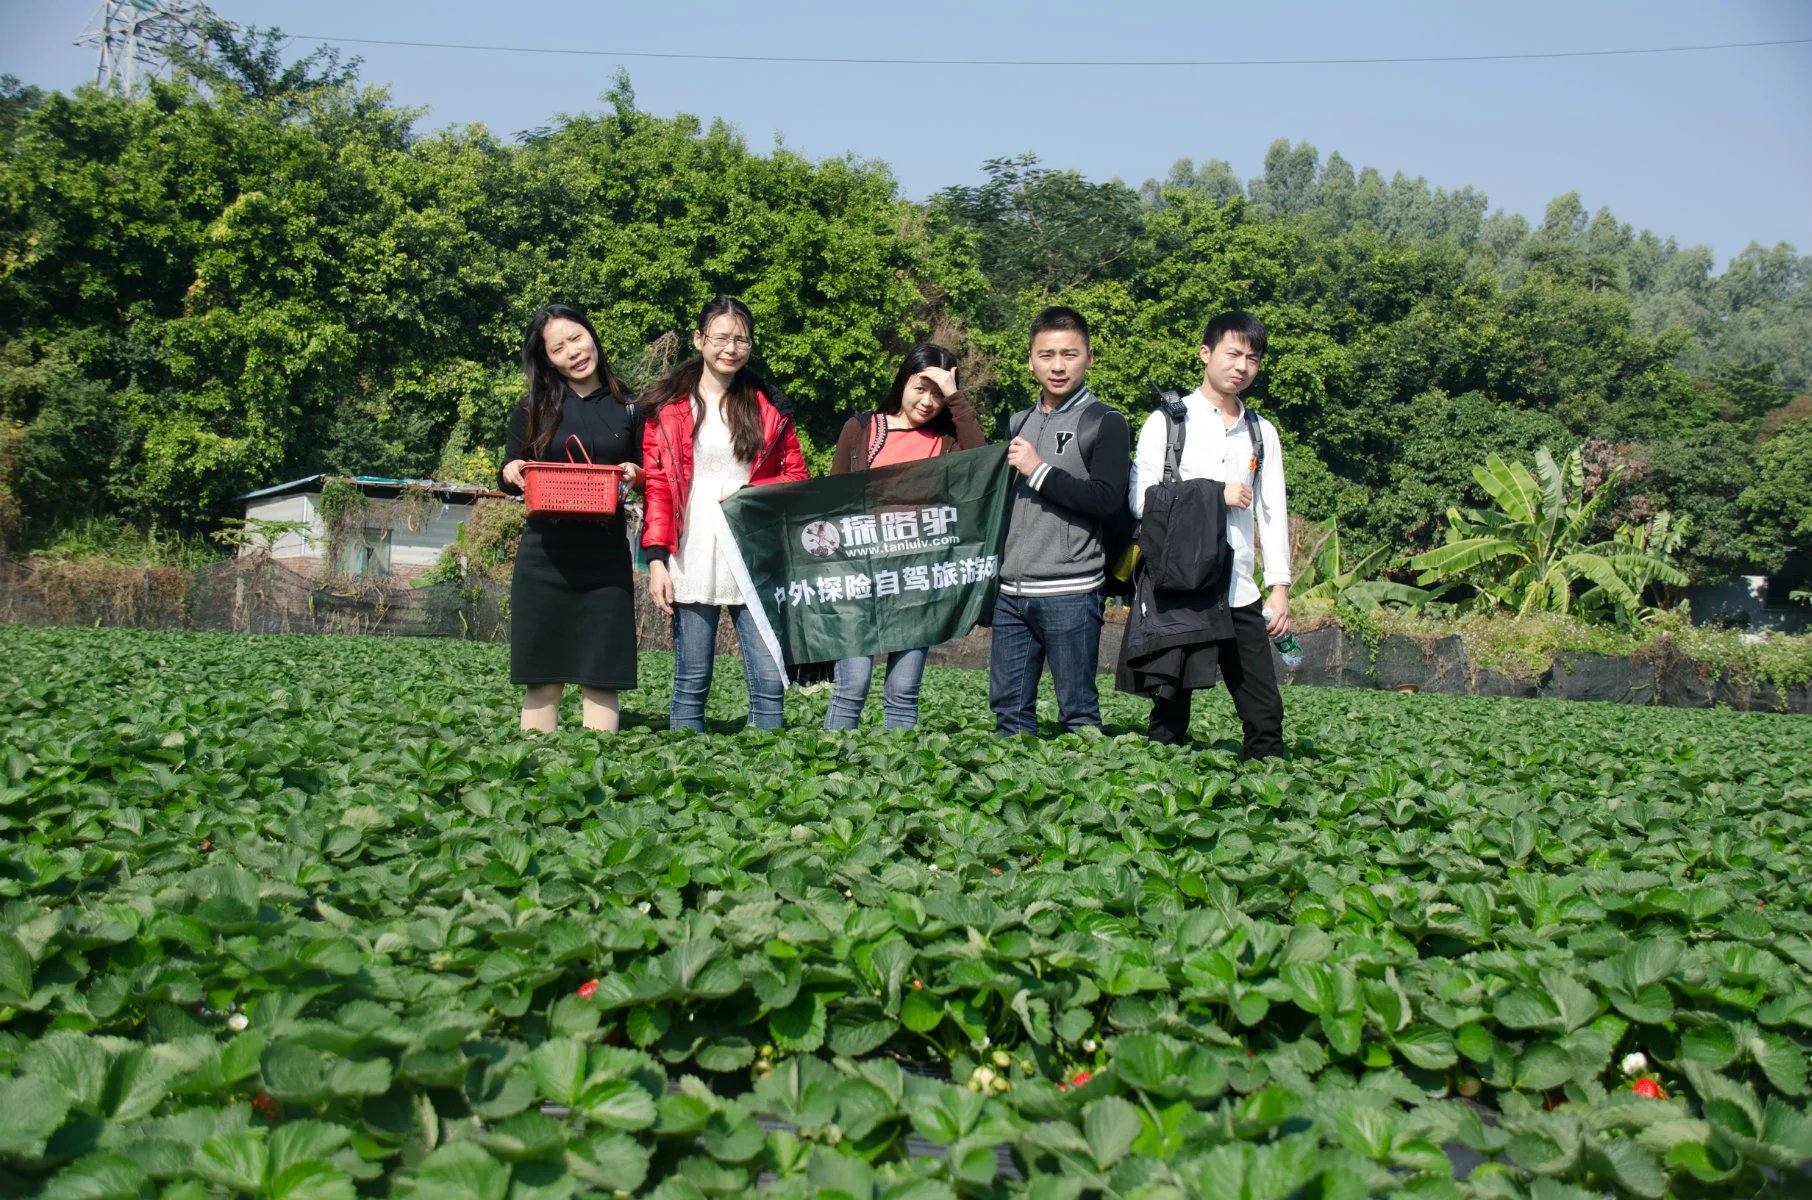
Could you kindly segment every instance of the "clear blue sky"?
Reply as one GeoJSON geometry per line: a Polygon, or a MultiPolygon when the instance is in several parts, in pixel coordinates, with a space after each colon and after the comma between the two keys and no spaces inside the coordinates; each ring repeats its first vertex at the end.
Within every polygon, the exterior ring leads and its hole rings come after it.
{"type": "MultiPolygon", "coordinates": [[[[1177,157],[1228,159],[1243,179],[1257,173],[1272,139],[1306,140],[1355,164],[1425,176],[1435,187],[1479,186],[1496,206],[1538,219],[1551,196],[1577,189],[1589,210],[1608,205],[1621,220],[1714,249],[1721,263],[1752,240],[1812,250],[1812,45],[1614,58],[1422,64],[1135,69],[717,63],[354,45],[367,81],[387,84],[398,101],[427,108],[422,129],[477,122],[503,135],[545,124],[557,113],[594,110],[619,65],[628,68],[642,109],[728,119],[759,150],[778,140],[810,157],[852,154],[888,162],[908,197],[979,180],[984,159],[1034,150],[1046,164],[1134,184],[1165,173],[1177,157]]],[[[217,0],[220,16],[301,35],[601,50],[866,57],[1066,60],[1310,58],[1510,53],[1664,46],[1812,37],[1812,5],[1802,0],[1466,3],[1132,3],[921,0],[911,4],[813,3],[511,4],[473,1],[217,0]]],[[[96,0],[0,0],[0,71],[45,88],[70,88],[93,77],[93,51],[71,44],[99,8],[96,0]]]]}

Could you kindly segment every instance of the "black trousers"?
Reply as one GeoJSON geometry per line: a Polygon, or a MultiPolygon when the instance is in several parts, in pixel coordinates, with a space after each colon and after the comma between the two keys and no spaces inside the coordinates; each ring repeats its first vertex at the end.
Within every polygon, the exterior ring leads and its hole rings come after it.
{"type": "MultiPolygon", "coordinates": [[[[1226,684],[1243,727],[1243,759],[1253,759],[1284,756],[1282,732],[1283,708],[1260,602],[1231,609],[1235,638],[1216,643],[1220,676],[1226,684]]],[[[1154,741],[1173,745],[1187,742],[1193,692],[1181,689],[1173,699],[1154,699],[1148,725],[1148,736],[1154,741]]]]}

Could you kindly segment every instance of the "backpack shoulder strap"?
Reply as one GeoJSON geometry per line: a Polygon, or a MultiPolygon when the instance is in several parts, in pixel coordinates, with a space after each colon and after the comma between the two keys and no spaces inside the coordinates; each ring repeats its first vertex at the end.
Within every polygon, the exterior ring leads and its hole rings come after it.
{"type": "Polygon", "coordinates": [[[1167,433],[1162,482],[1173,486],[1180,481],[1180,461],[1186,436],[1187,410],[1181,395],[1172,389],[1161,394],[1158,404],[1158,410],[1166,419],[1167,433]]]}
{"type": "Polygon", "coordinates": [[[1259,420],[1248,407],[1243,407],[1243,415],[1252,450],[1251,468],[1255,490],[1259,472],[1264,464],[1264,447],[1259,420]]]}

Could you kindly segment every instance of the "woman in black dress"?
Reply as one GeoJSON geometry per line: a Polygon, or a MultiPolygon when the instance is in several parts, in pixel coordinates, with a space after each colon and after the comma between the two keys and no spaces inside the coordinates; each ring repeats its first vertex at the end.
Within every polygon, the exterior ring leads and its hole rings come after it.
{"type": "MultiPolygon", "coordinates": [[[[622,509],[605,522],[529,517],[515,559],[510,598],[511,680],[526,687],[520,725],[526,731],[553,731],[566,683],[581,685],[583,724],[590,729],[613,731],[619,727],[619,690],[636,687],[637,671],[632,566],[622,509]]],[[[641,487],[641,422],[632,395],[611,372],[594,328],[581,311],[551,303],[537,312],[526,330],[521,356],[529,393],[511,414],[500,482],[505,492],[521,493],[524,461],[567,461],[568,437],[576,435],[594,463],[623,465],[628,486],[641,487]]]]}

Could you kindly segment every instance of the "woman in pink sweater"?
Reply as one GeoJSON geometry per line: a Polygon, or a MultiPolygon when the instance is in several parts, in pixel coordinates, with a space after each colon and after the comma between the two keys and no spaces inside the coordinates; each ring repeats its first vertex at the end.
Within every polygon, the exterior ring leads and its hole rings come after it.
{"type": "MultiPolygon", "coordinates": [[[[959,390],[955,374],[957,359],[951,351],[933,343],[920,343],[907,353],[890,387],[874,413],[851,417],[841,432],[833,455],[832,475],[918,461],[946,453],[977,448],[986,443],[970,400],[959,390]]],[[[917,724],[920,685],[926,661],[926,647],[889,654],[883,693],[884,729],[911,729],[917,724]]],[[[827,730],[854,730],[859,723],[873,676],[874,657],[858,656],[838,660],[824,726],[827,730]]]]}

